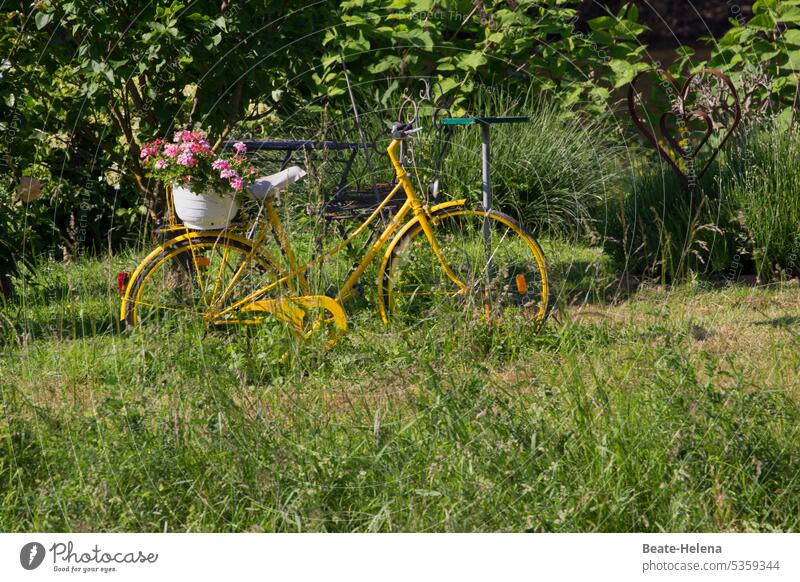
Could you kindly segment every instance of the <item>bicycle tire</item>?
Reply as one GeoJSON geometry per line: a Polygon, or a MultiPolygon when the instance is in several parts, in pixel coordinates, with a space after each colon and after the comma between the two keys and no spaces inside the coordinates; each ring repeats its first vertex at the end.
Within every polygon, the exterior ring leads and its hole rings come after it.
{"type": "Polygon", "coordinates": [[[455,306],[469,317],[476,316],[467,307],[470,303],[483,308],[480,316],[492,323],[499,321],[510,308],[528,318],[539,331],[549,314],[550,293],[546,258],[538,242],[519,222],[502,212],[475,210],[456,205],[433,209],[429,219],[435,239],[441,248],[445,260],[458,277],[465,280],[467,289],[461,292],[447,275],[436,257],[419,221],[415,220],[400,232],[390,245],[378,274],[378,306],[381,317],[386,324],[402,312],[419,321],[426,319],[426,297],[444,296],[455,299],[455,306]],[[486,238],[484,225],[488,225],[490,235],[489,244],[486,238]],[[480,266],[487,256],[486,266],[480,266]],[[486,298],[489,293],[495,294],[492,298],[486,298]]]}
{"type": "MultiPolygon", "coordinates": [[[[254,278],[258,278],[253,284],[264,285],[266,275],[276,276],[279,272],[272,261],[255,249],[250,241],[224,233],[217,232],[213,233],[195,232],[168,241],[153,251],[142,261],[129,282],[124,295],[121,310],[122,318],[129,329],[142,324],[141,310],[143,306],[155,307],[152,302],[144,300],[142,296],[149,289],[157,293],[175,291],[168,288],[157,289],[156,286],[164,282],[154,279],[156,273],[165,269],[174,269],[163,274],[177,273],[176,277],[189,277],[181,283],[187,302],[193,297],[199,287],[205,295],[202,276],[198,276],[197,254],[222,251],[225,257],[232,251],[241,256],[251,257],[254,278]],[[189,261],[189,252],[194,260],[189,261]]],[[[184,314],[194,315],[194,319],[203,320],[203,307],[195,304],[185,305],[184,314]]],[[[160,306],[168,311],[180,311],[181,305],[160,306]]],[[[206,259],[210,262],[203,267],[212,271],[216,268],[211,266],[211,259],[206,259]]],[[[240,290],[235,296],[240,297],[246,296],[244,290],[240,290]]],[[[242,285],[243,274],[235,285],[242,285]]],[[[224,266],[220,263],[220,272],[224,266]]],[[[222,280],[219,276],[216,283],[222,280]]]]}

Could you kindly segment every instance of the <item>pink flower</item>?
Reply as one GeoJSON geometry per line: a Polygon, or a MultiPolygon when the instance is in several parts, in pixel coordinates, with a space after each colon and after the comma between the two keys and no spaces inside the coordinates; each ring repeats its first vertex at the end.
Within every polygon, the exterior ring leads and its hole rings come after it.
{"type": "Polygon", "coordinates": [[[169,144],[164,147],[164,154],[170,158],[174,158],[178,153],[179,149],[177,145],[173,144],[169,144]]]}
{"type": "Polygon", "coordinates": [[[218,158],[212,164],[212,168],[215,170],[226,170],[230,168],[230,163],[224,159],[218,158]]]}
{"type": "Polygon", "coordinates": [[[233,148],[237,154],[242,154],[246,153],[247,149],[247,146],[242,142],[236,142],[233,146],[233,148]]]}
{"type": "Polygon", "coordinates": [[[184,130],[182,131],[178,131],[174,133],[173,140],[175,143],[191,141],[194,139],[194,134],[190,131],[184,130]]]}
{"type": "Polygon", "coordinates": [[[243,178],[237,176],[231,179],[230,182],[231,187],[235,190],[242,190],[244,187],[244,182],[243,178]]]}
{"type": "Polygon", "coordinates": [[[233,178],[237,176],[236,172],[229,168],[225,168],[227,169],[223,169],[220,173],[220,177],[224,179],[233,178]]]}
{"type": "Polygon", "coordinates": [[[155,163],[155,168],[161,170],[161,169],[165,169],[168,165],[168,164],[167,160],[162,158],[162,159],[157,160],[155,163]]]}
{"type": "Polygon", "coordinates": [[[156,140],[156,141],[144,144],[140,152],[140,159],[148,159],[154,156],[158,153],[159,146],[160,144],[160,140],[156,140]]]}
{"type": "Polygon", "coordinates": [[[195,165],[197,161],[191,153],[185,152],[178,156],[177,160],[177,164],[190,167],[195,165]]]}

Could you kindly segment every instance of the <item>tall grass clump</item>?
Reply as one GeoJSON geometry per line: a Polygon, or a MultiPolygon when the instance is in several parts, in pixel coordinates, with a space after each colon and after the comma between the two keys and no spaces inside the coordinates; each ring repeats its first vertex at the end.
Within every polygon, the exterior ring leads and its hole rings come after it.
{"type": "Polygon", "coordinates": [[[735,155],[729,156],[729,175],[723,186],[724,193],[740,212],[741,218],[752,241],[756,270],[760,279],[772,279],[776,274],[800,275],[800,137],[796,130],[786,131],[772,122],[750,130],[735,146],[735,155]]]}
{"type": "Polygon", "coordinates": [[[720,194],[718,185],[721,162],[714,165],[691,192],[666,165],[649,161],[631,169],[625,193],[617,200],[610,203],[603,232],[605,249],[612,257],[619,270],[629,275],[659,278],[664,282],[687,278],[693,274],[712,276],[729,271],[739,250],[741,236],[730,206],[720,194]]]}
{"type": "MultiPolygon", "coordinates": [[[[528,228],[552,235],[571,236],[584,233],[595,209],[603,203],[609,190],[615,187],[619,173],[619,152],[610,136],[612,128],[603,120],[589,120],[564,110],[556,103],[530,91],[515,94],[509,88],[486,88],[470,107],[469,116],[526,116],[531,119],[528,123],[493,125],[491,131],[492,184],[495,206],[520,218],[528,228]]],[[[467,126],[454,129],[451,151],[445,162],[443,179],[446,191],[457,197],[466,197],[477,203],[481,198],[481,131],[475,127],[467,126]]]]}

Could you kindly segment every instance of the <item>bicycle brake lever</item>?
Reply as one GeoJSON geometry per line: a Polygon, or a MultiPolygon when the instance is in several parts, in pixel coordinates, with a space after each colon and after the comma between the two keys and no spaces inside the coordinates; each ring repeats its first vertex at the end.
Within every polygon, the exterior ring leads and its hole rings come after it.
{"type": "Polygon", "coordinates": [[[391,132],[393,139],[402,139],[407,136],[417,132],[421,130],[421,127],[410,129],[406,129],[406,127],[409,127],[409,124],[402,124],[398,122],[393,124],[391,132]]]}

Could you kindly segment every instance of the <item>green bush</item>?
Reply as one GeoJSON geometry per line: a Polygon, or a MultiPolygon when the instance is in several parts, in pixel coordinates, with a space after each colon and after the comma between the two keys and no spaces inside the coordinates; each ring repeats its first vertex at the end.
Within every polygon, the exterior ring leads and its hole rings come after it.
{"type": "Polygon", "coordinates": [[[767,280],[782,272],[789,275],[800,275],[800,136],[794,131],[784,131],[775,122],[754,128],[735,145],[734,155],[729,156],[729,177],[724,182],[723,191],[738,211],[752,241],[756,270],[760,279],[767,280]]]}

